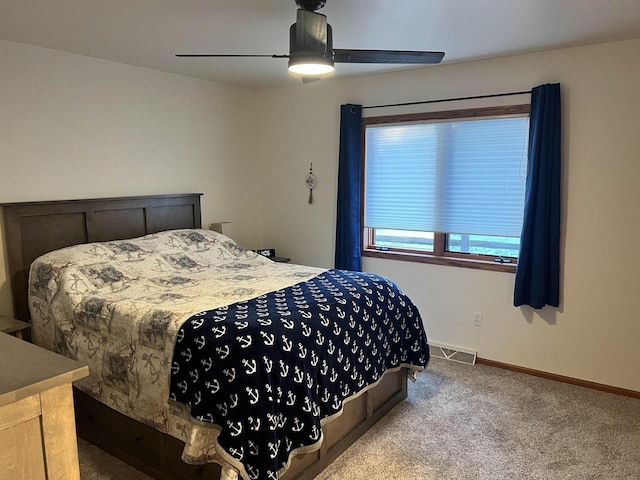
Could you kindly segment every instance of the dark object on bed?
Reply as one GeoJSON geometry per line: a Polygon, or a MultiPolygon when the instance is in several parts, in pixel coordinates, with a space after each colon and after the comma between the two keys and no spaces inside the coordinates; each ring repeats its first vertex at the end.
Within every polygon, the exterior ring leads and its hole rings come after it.
{"type": "MultiPolygon", "coordinates": [[[[4,204],[6,242],[16,318],[29,320],[27,297],[29,267],[33,260],[44,253],[72,245],[97,241],[106,241],[135,237],[170,229],[201,227],[200,210],[200,194],[186,194],[121,198],[4,204]]],[[[159,479],[216,478],[220,469],[217,465],[190,466],[180,460],[182,442],[128,418],[96,401],[87,395],[77,392],[77,426],[79,435],[159,479]]],[[[320,450],[296,457],[283,479],[312,479],[392,408],[406,397],[406,369],[385,375],[377,386],[346,404],[344,414],[323,427],[324,441],[320,450]]]]}
{"type": "Polygon", "coordinates": [[[268,258],[272,259],[276,258],[275,249],[267,248],[263,248],[261,249],[253,250],[257,253],[268,258]]]}

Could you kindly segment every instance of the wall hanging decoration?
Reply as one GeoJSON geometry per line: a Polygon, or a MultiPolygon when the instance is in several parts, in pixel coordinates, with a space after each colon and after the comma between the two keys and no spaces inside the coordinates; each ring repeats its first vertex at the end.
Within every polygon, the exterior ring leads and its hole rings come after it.
{"type": "Polygon", "coordinates": [[[310,205],[313,201],[313,197],[312,192],[315,187],[316,187],[317,183],[317,179],[315,175],[313,173],[312,168],[313,164],[311,162],[309,172],[305,179],[305,183],[307,187],[309,190],[309,197],[308,202],[310,205]]]}

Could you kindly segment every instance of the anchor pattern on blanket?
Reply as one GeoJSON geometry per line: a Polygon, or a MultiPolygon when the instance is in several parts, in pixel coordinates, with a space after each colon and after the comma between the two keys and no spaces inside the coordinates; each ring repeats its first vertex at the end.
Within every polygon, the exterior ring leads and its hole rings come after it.
{"type": "Polygon", "coordinates": [[[388,279],[372,274],[334,270],[329,270],[304,282],[251,299],[216,309],[197,313],[183,324],[177,337],[171,371],[170,399],[186,405],[194,419],[220,426],[219,445],[242,466],[251,480],[278,479],[292,452],[298,448],[316,444],[321,438],[320,420],[341,411],[345,399],[379,380],[387,370],[403,365],[419,369],[427,364],[429,353],[421,317],[414,304],[388,279]]]}

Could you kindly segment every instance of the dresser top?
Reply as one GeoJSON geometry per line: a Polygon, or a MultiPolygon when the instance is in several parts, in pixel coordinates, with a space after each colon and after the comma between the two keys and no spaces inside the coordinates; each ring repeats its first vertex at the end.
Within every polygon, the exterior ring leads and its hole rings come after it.
{"type": "Polygon", "coordinates": [[[63,384],[67,384],[88,376],[88,366],[44,349],[4,333],[0,333],[0,406],[8,404],[63,384]]]}

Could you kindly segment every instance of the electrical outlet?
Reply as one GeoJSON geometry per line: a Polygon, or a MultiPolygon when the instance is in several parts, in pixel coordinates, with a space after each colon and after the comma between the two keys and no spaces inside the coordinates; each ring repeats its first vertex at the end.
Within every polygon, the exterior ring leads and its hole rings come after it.
{"type": "Polygon", "coordinates": [[[473,315],[473,322],[474,326],[481,327],[483,326],[483,313],[481,312],[474,312],[473,315]]]}

